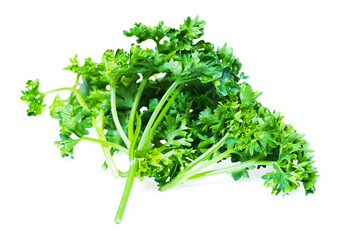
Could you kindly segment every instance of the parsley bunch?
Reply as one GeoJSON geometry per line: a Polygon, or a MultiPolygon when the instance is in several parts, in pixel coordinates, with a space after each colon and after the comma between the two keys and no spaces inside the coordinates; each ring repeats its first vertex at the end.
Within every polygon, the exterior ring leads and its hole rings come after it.
{"type": "Polygon", "coordinates": [[[104,167],[109,168],[113,175],[128,178],[115,220],[117,224],[121,222],[134,179],[154,178],[162,192],[190,180],[220,174],[229,174],[236,180],[249,176],[248,171],[272,165],[273,170],[263,176],[264,184],[272,188],[272,193],[285,195],[303,185],[306,193],[314,193],[317,173],[308,143],[292,126],[283,122],[283,118],[278,112],[272,112],[256,100],[261,93],[253,91],[250,85],[244,81],[247,77],[240,71],[241,63],[233,54],[233,50],[226,45],[215,48],[213,44],[200,39],[203,34],[205,22],[195,18],[188,17],[178,29],[164,26],[162,20],[157,26],[151,27],[139,23],[124,33],[127,37],[135,36],[137,44],[133,43],[128,51],[121,49],[109,49],[103,54],[101,62],[97,63],[88,58],[80,65],[76,56],[70,59],[71,64],[65,68],[76,74],[76,81],[73,86],[61,88],[45,92],[39,91],[39,80],[29,80],[21,98],[29,107],[27,114],[32,117],[41,114],[46,106],[43,102],[45,95],[62,91],[70,91],[70,96],[63,100],[58,94],[49,108],[51,117],[58,119],[60,127],[60,139],[55,142],[60,149],[62,157],[73,157],[74,148],[80,141],[91,141],[101,144],[105,159],[104,167]],[[117,168],[113,159],[113,154],[118,151],[128,154],[129,172],[122,172],[117,168]],[[153,40],[156,45],[154,49],[142,48],[140,43],[153,40]],[[91,127],[95,127],[98,137],[94,138],[87,136],[91,127]],[[233,165],[224,167],[216,164],[230,159],[233,165]]]}

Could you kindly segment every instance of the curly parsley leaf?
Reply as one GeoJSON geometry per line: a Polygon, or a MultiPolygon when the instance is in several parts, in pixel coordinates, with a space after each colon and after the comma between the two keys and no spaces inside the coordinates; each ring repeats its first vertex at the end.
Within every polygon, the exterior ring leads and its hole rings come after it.
{"type": "Polygon", "coordinates": [[[287,194],[293,190],[293,189],[297,189],[299,186],[298,177],[297,175],[293,173],[288,173],[286,170],[285,172],[278,166],[279,165],[273,164],[274,171],[266,174],[262,177],[265,181],[265,185],[271,187],[272,187],[272,193],[279,194],[281,191],[282,193],[287,194]]]}
{"type": "Polygon", "coordinates": [[[54,143],[59,147],[62,157],[71,156],[73,159],[73,149],[78,142],[80,142],[81,138],[89,133],[88,129],[92,127],[92,117],[93,113],[86,108],[81,106],[75,106],[68,104],[66,100],[62,100],[58,94],[50,107],[50,116],[59,120],[60,132],[60,139],[54,143]]]}
{"type": "Polygon", "coordinates": [[[36,81],[30,80],[29,79],[26,83],[25,91],[22,91],[23,97],[22,95],[20,99],[25,102],[27,102],[29,109],[28,107],[27,114],[29,116],[33,116],[40,115],[43,111],[46,105],[47,104],[43,104],[43,99],[44,101],[45,94],[41,93],[38,88],[39,88],[40,83],[38,79],[34,80],[36,81]]]}

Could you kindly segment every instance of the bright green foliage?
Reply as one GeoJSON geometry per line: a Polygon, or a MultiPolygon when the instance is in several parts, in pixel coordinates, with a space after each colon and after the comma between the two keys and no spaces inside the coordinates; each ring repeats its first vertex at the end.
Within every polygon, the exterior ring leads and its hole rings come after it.
{"type": "Polygon", "coordinates": [[[135,36],[137,37],[137,43],[140,43],[146,40],[150,39],[156,42],[158,44],[163,37],[164,39],[165,33],[169,31],[169,27],[164,27],[164,22],[160,21],[158,25],[155,27],[148,27],[140,23],[136,23],[134,28],[132,28],[128,31],[123,31],[124,35],[128,37],[135,36]]]}
{"type": "Polygon", "coordinates": [[[60,132],[60,140],[55,142],[60,149],[62,157],[66,157],[69,156],[73,158],[73,151],[76,144],[81,140],[80,138],[84,136],[89,134],[88,128],[92,128],[92,113],[86,108],[82,106],[75,106],[66,103],[66,101],[61,99],[58,94],[50,107],[50,116],[59,120],[60,132]],[[73,134],[76,137],[71,138],[73,134]]]}
{"type": "Polygon", "coordinates": [[[191,138],[191,134],[190,134],[186,131],[188,128],[186,125],[186,120],[181,118],[179,114],[175,115],[177,116],[165,116],[164,128],[161,132],[161,134],[166,141],[170,146],[174,146],[178,147],[183,146],[191,146],[191,142],[193,141],[191,138]]]}
{"type": "Polygon", "coordinates": [[[70,156],[73,160],[74,157],[73,155],[74,153],[74,149],[75,145],[81,141],[81,139],[73,139],[69,136],[71,135],[66,135],[60,134],[60,140],[54,142],[59,147],[60,151],[62,157],[66,157],[70,156]]]}
{"type": "Polygon", "coordinates": [[[299,187],[298,179],[298,175],[286,172],[283,171],[278,165],[274,164],[273,166],[274,170],[273,172],[268,173],[262,177],[265,181],[265,185],[268,186],[272,187],[272,193],[276,193],[277,194],[281,192],[281,191],[285,193],[285,194],[289,192],[293,189],[295,189],[299,187]]]}
{"type": "MultiPolygon", "coordinates": [[[[308,143],[292,126],[283,122],[283,116],[276,112],[271,112],[256,99],[262,93],[254,90],[244,80],[248,78],[241,70],[242,63],[234,56],[233,51],[227,44],[217,48],[211,43],[203,40],[205,22],[197,17],[193,19],[189,17],[177,28],[167,27],[162,20],[157,26],[149,26],[139,23],[124,33],[127,37],[134,37],[137,42],[131,44],[127,51],[120,49],[109,49],[104,53],[100,62],[96,63],[89,58],[80,66],[76,56],[70,59],[70,65],[65,68],[76,74],[76,82],[73,87],[58,90],[71,90],[70,98],[61,99],[58,94],[50,108],[51,116],[59,120],[60,130],[60,140],[56,141],[61,151],[62,156],[73,156],[74,146],[82,140],[89,140],[101,143],[106,157],[103,168],[110,167],[112,172],[118,171],[121,177],[127,177],[126,186],[115,221],[120,223],[134,179],[153,178],[158,184],[160,190],[167,190],[191,179],[223,173],[229,174],[236,180],[249,177],[249,171],[270,165],[270,171],[263,176],[264,184],[269,187],[274,194],[287,194],[303,185],[307,195],[314,192],[317,173],[308,143]],[[128,154],[130,168],[127,173],[116,170],[110,157],[115,151],[122,151],[128,154]],[[143,48],[140,43],[151,40],[157,43],[153,49],[143,48]],[[97,129],[98,139],[86,137],[93,126],[97,129]],[[234,164],[225,168],[216,164],[229,159],[234,164]],[[208,171],[209,166],[218,167],[208,171]]],[[[22,100],[29,102],[28,116],[40,114],[44,108],[43,101],[45,94],[38,91],[39,81],[27,81],[27,90],[23,92],[22,100]]]]}
{"type": "Polygon", "coordinates": [[[38,79],[34,81],[28,80],[26,84],[26,91],[22,91],[23,97],[22,95],[21,100],[27,102],[29,109],[28,107],[27,114],[29,116],[33,116],[40,115],[44,109],[46,105],[47,104],[43,104],[44,97],[45,95],[38,90],[40,84],[38,79]]]}

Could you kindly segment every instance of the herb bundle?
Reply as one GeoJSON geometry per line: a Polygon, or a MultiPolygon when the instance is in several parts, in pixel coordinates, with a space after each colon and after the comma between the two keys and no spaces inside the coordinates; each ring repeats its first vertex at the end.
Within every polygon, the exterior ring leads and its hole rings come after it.
{"type": "Polygon", "coordinates": [[[75,146],[82,141],[90,141],[101,144],[105,159],[104,168],[108,168],[115,177],[119,176],[127,179],[122,198],[115,219],[117,223],[121,222],[133,183],[135,179],[153,178],[158,184],[160,191],[164,191],[190,180],[220,174],[229,174],[236,180],[249,177],[248,171],[271,166],[272,170],[263,176],[264,184],[272,189],[272,193],[277,194],[281,192],[285,195],[303,185],[306,194],[314,192],[317,172],[308,142],[291,125],[283,123],[283,117],[277,112],[272,112],[256,100],[261,92],[253,91],[251,86],[246,82],[247,76],[240,71],[242,64],[233,54],[233,50],[226,45],[215,48],[213,44],[200,39],[204,33],[205,21],[188,17],[178,29],[165,26],[162,21],[156,26],[152,27],[139,23],[124,33],[127,37],[136,36],[136,42],[131,45],[129,51],[109,49],[103,54],[101,62],[93,62],[90,58],[86,58],[84,64],[80,65],[76,56],[70,59],[71,64],[64,69],[74,72],[77,79],[73,85],[44,92],[39,90],[39,80],[29,80],[23,93],[22,100],[28,103],[27,116],[35,116],[41,114],[45,107],[44,97],[49,94],[57,94],[49,109],[51,117],[59,120],[60,132],[60,139],[55,142],[60,150],[62,157],[73,157],[75,146]],[[129,172],[123,172],[116,167],[113,155],[119,151],[125,153],[129,162],[129,172]],[[139,44],[145,41],[155,41],[155,49],[144,48],[139,44]],[[58,95],[58,91],[70,91],[69,98],[63,99],[58,95]],[[88,137],[89,129],[95,127],[98,138],[88,137]],[[223,167],[217,163],[230,160],[232,165],[223,167]]]}

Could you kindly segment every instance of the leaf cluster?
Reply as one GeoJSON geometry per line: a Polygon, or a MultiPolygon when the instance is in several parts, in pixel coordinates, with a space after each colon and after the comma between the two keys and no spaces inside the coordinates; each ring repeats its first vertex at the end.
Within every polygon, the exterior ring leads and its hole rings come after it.
{"type": "MultiPolygon", "coordinates": [[[[217,47],[201,38],[204,34],[205,21],[189,17],[177,28],[165,26],[162,20],[156,26],[148,26],[137,22],[134,27],[124,32],[126,37],[135,37],[137,43],[132,43],[128,51],[121,49],[109,49],[105,51],[100,62],[95,62],[88,58],[80,65],[77,56],[70,58],[70,65],[64,68],[76,74],[76,81],[72,87],[58,89],[71,91],[70,96],[62,100],[58,94],[50,107],[50,115],[59,121],[60,129],[60,140],[56,141],[63,157],[73,155],[75,145],[85,139],[101,143],[106,159],[104,167],[112,166],[112,171],[118,171],[122,177],[127,177],[127,182],[116,220],[120,222],[135,176],[141,180],[147,177],[155,179],[161,190],[169,189],[190,179],[222,173],[230,174],[236,180],[249,177],[250,170],[271,166],[271,170],[262,177],[265,185],[271,188],[272,193],[277,194],[281,192],[285,195],[303,185],[307,194],[315,192],[315,183],[318,175],[308,143],[291,125],[285,123],[280,113],[272,112],[258,101],[261,92],[255,91],[246,81],[247,77],[241,70],[242,64],[227,44],[217,47]],[[118,151],[123,151],[128,154],[130,169],[127,173],[116,170],[111,156],[118,151]],[[140,43],[151,40],[155,42],[155,49],[143,48],[140,43]],[[86,137],[93,126],[96,130],[99,138],[93,139],[86,137]],[[229,160],[233,163],[229,168],[222,168],[217,163],[229,160]],[[209,166],[217,166],[215,170],[205,171],[209,166]]],[[[21,99],[29,104],[28,116],[40,115],[45,106],[43,102],[45,95],[58,90],[42,93],[38,90],[39,82],[29,80],[21,99]]]]}
{"type": "Polygon", "coordinates": [[[43,102],[45,95],[38,90],[40,83],[38,79],[34,80],[27,80],[25,89],[27,90],[22,91],[22,95],[20,99],[28,104],[27,115],[29,116],[33,116],[40,115],[44,109],[46,105],[47,104],[43,104],[43,102]]]}

